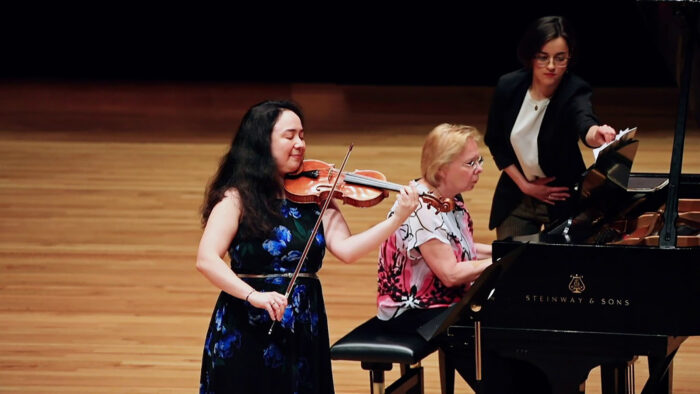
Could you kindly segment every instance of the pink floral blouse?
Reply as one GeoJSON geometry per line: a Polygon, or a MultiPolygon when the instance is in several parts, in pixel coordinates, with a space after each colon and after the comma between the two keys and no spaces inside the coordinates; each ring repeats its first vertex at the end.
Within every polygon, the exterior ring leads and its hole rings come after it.
{"type": "MultiPolygon", "coordinates": [[[[419,246],[432,239],[436,239],[451,246],[458,262],[476,259],[476,252],[473,240],[473,225],[469,214],[461,201],[456,201],[454,211],[436,214],[436,209],[421,201],[420,205],[393,235],[383,242],[380,248],[378,267],[378,317],[384,321],[397,316],[409,309],[420,309],[446,307],[459,301],[468,286],[464,285],[447,288],[431,270],[420,253],[419,246]]],[[[419,183],[418,192],[428,192],[427,188],[419,183]]],[[[388,216],[394,215],[395,204],[388,216]]]]}

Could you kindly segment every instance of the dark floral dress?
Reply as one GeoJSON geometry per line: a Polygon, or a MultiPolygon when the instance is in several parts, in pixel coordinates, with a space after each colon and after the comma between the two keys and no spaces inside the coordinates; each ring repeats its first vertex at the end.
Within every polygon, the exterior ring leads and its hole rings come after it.
{"type": "MultiPolygon", "coordinates": [[[[223,292],[219,295],[209,326],[204,347],[199,393],[334,393],[333,386],[327,320],[320,282],[317,278],[298,276],[282,321],[276,323],[271,335],[267,334],[272,324],[268,312],[223,292]]],[[[229,249],[233,270],[258,291],[276,291],[284,295],[290,279],[284,275],[293,273],[319,215],[319,207],[315,204],[298,204],[284,199],[281,208],[282,220],[267,238],[242,241],[235,237],[229,249]],[[244,276],[264,274],[265,278],[250,278],[244,276]]],[[[314,275],[321,267],[326,247],[321,225],[300,272],[314,275]]]]}

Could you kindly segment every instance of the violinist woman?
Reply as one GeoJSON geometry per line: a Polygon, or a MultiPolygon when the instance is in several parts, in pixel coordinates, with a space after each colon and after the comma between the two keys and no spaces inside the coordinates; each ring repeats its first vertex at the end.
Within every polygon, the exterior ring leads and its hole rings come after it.
{"type": "Polygon", "coordinates": [[[567,20],[559,16],[545,16],[533,22],[522,38],[517,50],[519,59],[524,68],[502,76],[496,85],[484,139],[490,150],[497,166],[502,172],[494,193],[489,228],[496,228],[498,239],[539,232],[543,226],[567,214],[570,189],[586,169],[578,144],[579,138],[587,147],[597,147],[614,139],[617,132],[612,127],[600,124],[592,109],[591,100],[592,91],[589,84],[568,70],[576,54],[576,48],[573,30],[567,20]]]}
{"type": "Polygon", "coordinates": [[[284,184],[286,175],[297,172],[304,160],[305,146],[302,111],[294,104],[286,101],[265,101],[250,108],[244,116],[228,152],[222,158],[217,172],[207,190],[202,212],[204,229],[198,249],[196,267],[221,292],[212,315],[204,346],[199,392],[208,393],[333,393],[328,330],[320,282],[317,276],[326,248],[344,263],[351,263],[373,249],[397,229],[419,203],[415,187],[405,187],[397,196],[395,215],[356,235],[351,235],[347,224],[336,204],[332,202],[322,216],[322,223],[310,246],[308,254],[287,300],[284,294],[320,212],[319,203],[298,204],[285,198],[284,184]],[[231,262],[230,267],[223,259],[228,252],[231,262]],[[273,321],[277,322],[274,330],[269,331],[273,321]]]}
{"type": "MultiPolygon", "coordinates": [[[[447,307],[459,301],[471,284],[491,263],[491,246],[474,242],[472,219],[461,197],[461,193],[471,191],[475,186],[482,171],[483,158],[477,145],[478,133],[475,128],[463,125],[441,124],[433,129],[426,138],[422,149],[421,164],[422,177],[417,181],[417,191],[431,194],[441,199],[445,197],[455,198],[455,205],[452,211],[438,213],[433,207],[421,202],[416,210],[406,219],[398,230],[381,245],[378,264],[378,318],[384,321],[383,326],[389,336],[391,332],[414,332],[420,326],[435,317],[447,307]]],[[[470,359],[460,352],[455,357],[454,363],[460,373],[469,381],[473,372],[472,364],[462,367],[462,360],[470,359]]],[[[402,212],[398,201],[389,213],[390,218],[402,212]]],[[[452,350],[445,346],[448,356],[452,350]]]]}

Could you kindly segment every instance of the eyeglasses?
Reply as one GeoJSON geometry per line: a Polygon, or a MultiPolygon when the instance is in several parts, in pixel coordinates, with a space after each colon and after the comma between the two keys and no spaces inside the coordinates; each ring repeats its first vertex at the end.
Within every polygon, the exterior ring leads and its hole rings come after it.
{"type": "Polygon", "coordinates": [[[539,53],[535,55],[534,59],[538,67],[546,67],[550,64],[550,59],[552,59],[555,67],[566,67],[568,63],[569,57],[565,54],[558,54],[551,57],[544,53],[539,53]]]}
{"type": "Polygon", "coordinates": [[[463,163],[464,165],[469,167],[473,169],[475,169],[477,165],[483,168],[484,159],[483,156],[479,156],[476,160],[471,160],[473,161],[463,163]]]}

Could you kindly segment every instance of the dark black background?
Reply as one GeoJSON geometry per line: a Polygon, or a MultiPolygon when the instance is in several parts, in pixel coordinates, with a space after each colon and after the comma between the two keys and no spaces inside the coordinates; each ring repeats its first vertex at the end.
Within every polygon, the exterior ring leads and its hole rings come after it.
{"type": "Polygon", "coordinates": [[[673,66],[662,54],[671,43],[659,33],[656,16],[662,4],[624,0],[603,1],[546,1],[470,3],[417,2],[331,3],[302,7],[290,4],[260,3],[254,6],[217,6],[202,4],[148,6],[113,3],[77,7],[34,5],[18,10],[3,10],[2,25],[0,79],[111,80],[296,82],[356,84],[447,85],[493,85],[499,75],[518,67],[514,49],[526,25],[539,16],[557,14],[567,16],[576,28],[579,44],[579,60],[573,69],[596,86],[671,86],[675,84],[673,66]]]}

